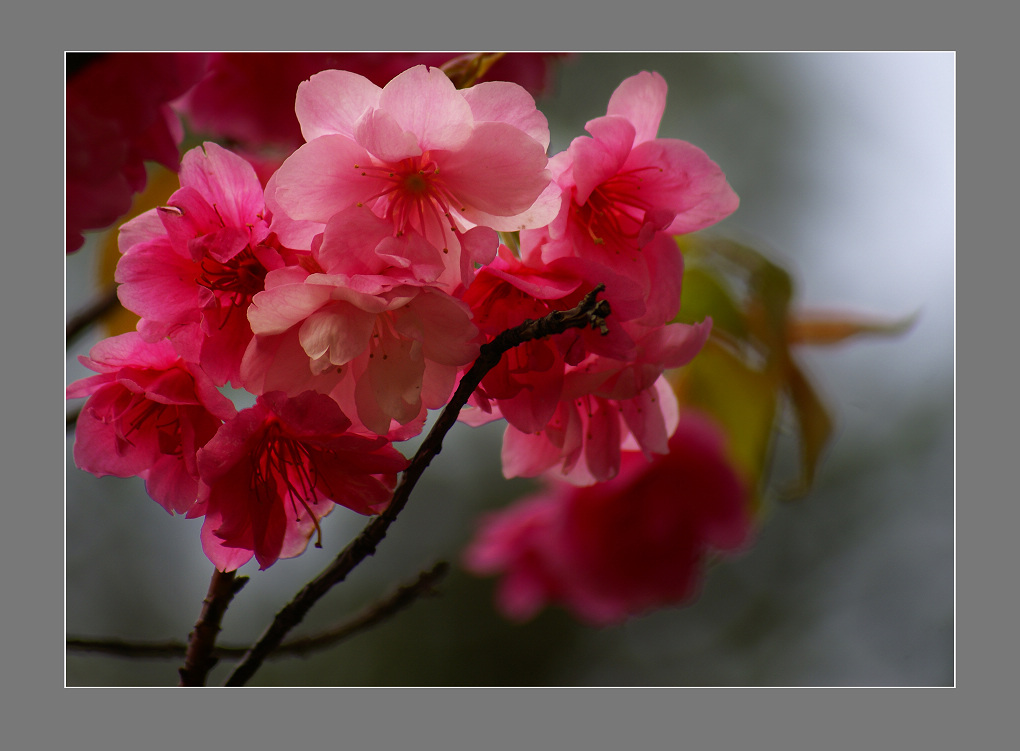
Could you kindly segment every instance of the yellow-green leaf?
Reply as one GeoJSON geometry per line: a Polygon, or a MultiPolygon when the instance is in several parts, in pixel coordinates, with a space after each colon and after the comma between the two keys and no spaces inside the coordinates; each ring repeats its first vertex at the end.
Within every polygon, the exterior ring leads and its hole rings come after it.
{"type": "Polygon", "coordinates": [[[695,266],[686,270],[683,279],[680,311],[675,321],[691,324],[704,320],[708,316],[712,317],[714,331],[723,331],[739,341],[747,336],[747,328],[744,317],[737,304],[715,272],[707,268],[695,266]]]}

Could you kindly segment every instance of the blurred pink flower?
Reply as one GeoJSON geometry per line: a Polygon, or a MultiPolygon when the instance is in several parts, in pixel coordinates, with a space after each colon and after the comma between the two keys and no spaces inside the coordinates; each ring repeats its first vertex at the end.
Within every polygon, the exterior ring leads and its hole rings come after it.
{"type": "Polygon", "coordinates": [[[101,341],[93,347],[89,357],[79,357],[82,364],[100,374],[78,380],[67,387],[67,398],[88,397],[77,420],[74,456],[76,466],[98,476],[139,477],[144,478],[148,494],[169,512],[186,513],[198,498],[198,475],[196,453],[216,432],[222,421],[233,417],[237,410],[202,371],[184,362],[167,340],[146,343],[136,331],[101,341]]]}
{"type": "Polygon", "coordinates": [[[175,171],[179,160],[178,145],[183,137],[183,129],[168,103],[182,94],[202,76],[207,62],[205,54],[185,53],[112,53],[100,56],[69,76],[66,87],[65,153],[66,177],[66,252],[77,250],[84,242],[83,231],[106,228],[130,209],[133,194],[142,190],[146,184],[145,161],[155,161],[175,171]]]}
{"type": "Polygon", "coordinates": [[[663,607],[682,604],[695,597],[706,556],[715,552],[739,551],[750,539],[751,524],[745,487],[725,455],[725,439],[717,427],[705,418],[686,412],[669,444],[670,453],[649,463],[638,454],[625,453],[620,473],[611,481],[583,488],[555,483],[536,496],[485,518],[463,557],[466,568],[479,575],[501,574],[496,604],[507,617],[523,622],[549,604],[560,604],[582,620],[594,625],[608,625],[663,607]]]}
{"type": "Polygon", "coordinates": [[[188,517],[205,516],[201,539],[206,554],[221,571],[234,570],[255,556],[263,570],[280,558],[294,557],[304,551],[313,532],[319,534],[316,545],[321,547],[320,520],[338,504],[364,515],[379,513],[388,505],[398,472],[405,468],[408,461],[385,440],[346,433],[351,424],[331,398],[308,391],[291,399],[276,391],[259,397],[254,406],[238,413],[199,451],[198,464],[202,482],[200,499],[188,517]]]}

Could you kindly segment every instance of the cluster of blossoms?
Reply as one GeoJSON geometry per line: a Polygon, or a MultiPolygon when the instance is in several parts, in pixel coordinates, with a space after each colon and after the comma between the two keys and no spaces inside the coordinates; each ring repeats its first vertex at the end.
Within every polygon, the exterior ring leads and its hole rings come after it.
{"type": "Polygon", "coordinates": [[[507,572],[501,603],[513,617],[527,617],[546,602],[560,601],[588,620],[605,623],[689,595],[696,567],[708,549],[731,550],[747,537],[744,492],[711,425],[682,414],[663,372],[690,362],[709,335],[710,324],[672,324],[680,304],[682,260],[673,236],[705,228],[734,212],[738,201],[718,166],[688,142],[656,138],[667,86],[654,72],[629,77],[612,95],[606,115],[590,121],[566,151],[548,158],[549,128],[530,94],[516,83],[493,81],[458,90],[443,71],[419,64],[381,86],[351,71],[321,70],[298,87],[295,109],[304,141],[263,184],[248,161],[210,141],[183,155],[179,190],[163,205],[128,222],[120,229],[119,297],[140,319],[137,331],[101,342],[82,363],[99,373],[69,386],[68,397],[89,396],[79,420],[75,454],[77,465],[98,475],[142,476],[150,495],[169,511],[204,518],[202,548],[220,570],[234,570],[254,556],[261,567],[301,553],[335,503],[366,515],[383,511],[406,460],[390,444],[421,432],[429,409],[443,408],[485,342],[521,322],[573,307],[600,282],[612,311],[608,332],[577,329],[510,350],[476,390],[460,418],[471,425],[504,419],[503,472],[508,476],[551,477],[560,485],[488,522],[468,554],[468,566],[479,572],[507,572]],[[228,384],[256,395],[255,406],[239,411],[217,389],[228,384]]]}

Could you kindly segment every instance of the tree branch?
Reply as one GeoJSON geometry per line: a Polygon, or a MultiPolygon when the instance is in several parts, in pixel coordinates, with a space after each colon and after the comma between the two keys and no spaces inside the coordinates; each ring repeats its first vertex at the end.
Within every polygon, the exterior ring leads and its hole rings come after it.
{"type": "MultiPolygon", "coordinates": [[[[445,561],[441,561],[428,571],[421,572],[415,581],[404,585],[382,600],[372,604],[350,619],[326,631],[282,643],[269,657],[273,658],[302,655],[330,647],[372,627],[408,607],[420,597],[436,594],[435,587],[448,572],[449,566],[445,561]]],[[[180,658],[186,655],[187,645],[178,641],[152,642],[132,642],[115,639],[95,639],[69,638],[65,644],[71,651],[96,652],[124,658],[180,658]]],[[[215,659],[239,659],[247,653],[249,647],[231,646],[213,646],[212,655],[215,659]]]]}
{"type": "Polygon", "coordinates": [[[374,553],[390,525],[405,506],[414,487],[431,460],[441,452],[443,439],[455,422],[460,411],[483,378],[499,361],[505,352],[527,341],[562,333],[572,328],[596,327],[604,334],[609,333],[604,320],[610,313],[609,303],[596,297],[606,287],[600,283],[574,308],[568,311],[555,311],[540,319],[527,321],[498,335],[480,348],[479,357],[462,378],[454,394],[404,472],[387,509],[369,522],[359,535],[344,548],[327,568],[302,588],[294,598],[278,612],[274,620],[225,682],[226,686],[244,686],[271,652],[280,646],[285,635],[300,622],[308,611],[331,587],[340,582],[363,560],[374,553]]]}
{"type": "Polygon", "coordinates": [[[216,637],[220,629],[220,623],[228,605],[234,596],[248,582],[248,577],[236,577],[236,571],[222,572],[217,569],[213,573],[199,619],[190,635],[184,664],[179,670],[180,679],[179,686],[204,686],[208,672],[217,662],[213,652],[216,637]]]}

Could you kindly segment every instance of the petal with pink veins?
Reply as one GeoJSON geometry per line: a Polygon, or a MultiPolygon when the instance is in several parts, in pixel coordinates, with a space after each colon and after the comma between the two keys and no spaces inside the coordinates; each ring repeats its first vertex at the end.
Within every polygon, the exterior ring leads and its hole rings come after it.
{"type": "Polygon", "coordinates": [[[519,85],[503,81],[480,82],[460,92],[471,108],[475,122],[502,122],[515,126],[539,142],[545,150],[549,148],[550,136],[547,118],[536,107],[533,97],[519,85]]]}
{"type": "Polygon", "coordinates": [[[667,84],[659,73],[645,71],[624,80],[616,89],[610,99],[607,110],[607,115],[624,117],[635,127],[634,144],[654,139],[664,112],[667,95],[667,84]]]}
{"type": "Polygon", "coordinates": [[[353,138],[356,123],[368,109],[378,107],[382,89],[361,75],[341,70],[323,70],[298,86],[295,108],[303,136],[308,143],[322,136],[338,134],[353,138]]]}
{"type": "Polygon", "coordinates": [[[462,95],[442,70],[419,65],[400,73],[383,88],[379,101],[379,107],[392,115],[404,130],[416,134],[422,150],[458,150],[463,147],[472,133],[473,117],[470,107],[462,95]]]}
{"type": "Polygon", "coordinates": [[[387,187],[386,179],[367,173],[363,176],[360,167],[369,164],[370,157],[362,147],[346,136],[326,135],[309,142],[297,149],[283,164],[276,173],[274,203],[292,219],[317,221],[324,224],[336,213],[367,199],[387,187]]]}

